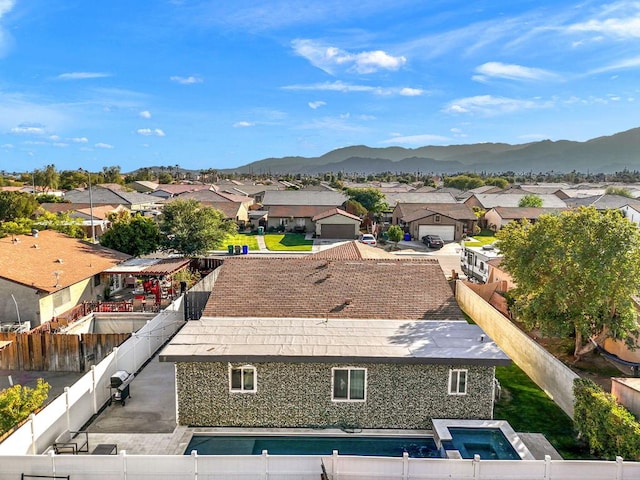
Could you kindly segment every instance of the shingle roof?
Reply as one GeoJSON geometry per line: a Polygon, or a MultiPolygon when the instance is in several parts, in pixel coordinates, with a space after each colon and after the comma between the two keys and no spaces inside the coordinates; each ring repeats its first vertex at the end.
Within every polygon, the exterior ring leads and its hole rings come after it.
{"type": "Polygon", "coordinates": [[[136,192],[116,191],[106,188],[92,188],[91,196],[88,189],[82,190],[73,190],[66,192],[64,198],[72,203],[84,203],[89,204],[92,199],[94,205],[100,204],[119,205],[145,204],[157,202],[157,198],[152,196],[136,192]]]}
{"type": "Polygon", "coordinates": [[[268,215],[275,218],[282,217],[312,218],[317,215],[326,211],[328,206],[319,205],[321,206],[313,205],[274,205],[268,207],[268,215]]]}
{"type": "Polygon", "coordinates": [[[385,193],[387,204],[391,207],[395,206],[398,203],[457,203],[456,199],[448,192],[439,192],[416,192],[394,193],[385,193]]]}
{"type": "Polygon", "coordinates": [[[499,214],[502,219],[538,219],[540,215],[557,213],[567,209],[565,208],[553,208],[531,207],[495,207],[493,210],[499,214]]]}
{"type": "Polygon", "coordinates": [[[311,257],[319,259],[344,260],[381,259],[396,259],[396,256],[380,248],[375,247],[356,241],[350,241],[338,245],[318,252],[311,255],[311,257]]]}
{"type": "Polygon", "coordinates": [[[319,317],[400,319],[459,320],[463,318],[452,292],[436,260],[376,260],[342,261],[313,258],[271,258],[238,257],[225,260],[204,311],[203,316],[232,316],[297,317],[314,318],[319,317]]]}
{"type": "Polygon", "coordinates": [[[406,222],[410,222],[436,214],[448,217],[457,220],[476,220],[476,216],[471,208],[464,204],[426,204],[421,207],[423,208],[413,209],[401,218],[406,222]]]}
{"type": "Polygon", "coordinates": [[[617,195],[610,195],[607,194],[603,195],[584,198],[567,199],[566,203],[572,206],[592,206],[599,210],[614,209],[618,209],[628,205],[640,211],[640,201],[623,196],[617,195]]]}
{"type": "Polygon", "coordinates": [[[332,208],[316,215],[312,218],[312,222],[336,215],[340,215],[351,219],[361,221],[360,217],[356,216],[336,207],[337,208],[332,208]]]}
{"type": "Polygon", "coordinates": [[[126,260],[131,257],[123,253],[76,239],[51,230],[40,231],[37,238],[27,234],[16,236],[19,242],[13,242],[11,237],[0,238],[0,277],[18,283],[51,293],[90,277],[126,260]],[[59,272],[57,287],[55,272],[59,272]]]}
{"type": "MultiPolygon", "coordinates": [[[[487,209],[500,206],[503,207],[518,207],[519,203],[523,196],[527,195],[531,195],[524,192],[522,194],[516,193],[490,194],[477,194],[473,195],[484,208],[487,209]]],[[[558,197],[554,195],[536,195],[543,201],[542,206],[546,208],[562,208],[566,207],[566,203],[558,197]]]]}

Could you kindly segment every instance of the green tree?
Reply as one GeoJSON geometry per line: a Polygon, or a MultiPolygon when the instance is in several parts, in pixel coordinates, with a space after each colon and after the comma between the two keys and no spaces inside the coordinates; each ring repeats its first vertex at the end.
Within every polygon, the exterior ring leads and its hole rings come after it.
{"type": "Polygon", "coordinates": [[[7,221],[0,223],[0,236],[10,235],[13,237],[30,233],[33,227],[33,220],[26,218],[19,218],[13,221],[7,221]]]}
{"type": "Polygon", "coordinates": [[[136,257],[157,251],[160,245],[160,231],[158,226],[152,219],[137,215],[132,217],[123,215],[119,220],[113,223],[112,227],[103,234],[100,239],[101,245],[136,257]]]}
{"type": "Polygon", "coordinates": [[[78,218],[72,218],[67,212],[63,212],[56,214],[46,211],[42,211],[32,223],[32,228],[40,230],[54,230],[65,234],[75,238],[83,238],[85,235],[82,226],[82,220],[78,218]]]}
{"type": "Polygon", "coordinates": [[[216,248],[220,246],[228,235],[237,232],[237,224],[225,218],[223,213],[210,207],[204,206],[198,201],[191,199],[183,200],[179,199],[165,205],[161,218],[160,228],[161,234],[161,244],[164,249],[187,255],[197,255],[216,248]]]}
{"type": "Polygon", "coordinates": [[[396,225],[392,225],[388,228],[387,233],[387,235],[390,241],[394,242],[395,246],[397,247],[398,242],[401,241],[404,235],[404,232],[400,226],[396,225]]]}
{"type": "Polygon", "coordinates": [[[502,189],[505,189],[509,184],[508,180],[502,177],[491,177],[485,180],[485,185],[489,185],[496,186],[502,189]]]}
{"type": "Polygon", "coordinates": [[[343,205],[345,211],[354,215],[358,216],[362,218],[367,214],[367,210],[358,202],[354,200],[347,200],[343,205]]]}
{"type": "Polygon", "coordinates": [[[555,215],[541,215],[536,224],[512,222],[499,230],[497,246],[504,256],[501,264],[512,276],[517,286],[511,293],[514,299],[514,314],[530,328],[538,328],[546,334],[575,338],[574,354],[576,361],[595,347],[592,341],[601,344],[607,338],[625,341],[630,348],[635,348],[635,336],[638,332],[637,315],[633,299],[640,290],[640,228],[612,209],[601,213],[592,207],[582,207],[576,210],[565,211],[555,215]]]}
{"type": "Polygon", "coordinates": [[[37,409],[41,407],[47,399],[50,385],[41,378],[38,378],[35,388],[25,387],[21,385],[15,385],[4,390],[0,391],[0,434],[8,431],[26,418],[37,409]]]}
{"type": "Polygon", "coordinates": [[[370,188],[348,188],[345,192],[351,201],[353,200],[361,204],[368,212],[374,213],[380,213],[386,210],[388,207],[386,203],[384,193],[377,189],[372,187],[370,188]]]}
{"type": "Polygon", "coordinates": [[[443,183],[445,187],[456,188],[462,190],[469,190],[483,186],[485,184],[483,180],[477,175],[462,174],[456,176],[448,177],[444,179],[443,183]]]}
{"type": "Polygon", "coordinates": [[[158,176],[158,183],[161,184],[170,184],[174,181],[173,177],[170,173],[166,172],[161,172],[158,176]]]}
{"type": "Polygon", "coordinates": [[[15,220],[19,218],[28,218],[33,216],[39,206],[35,196],[28,193],[14,192],[4,192],[0,192],[0,221],[8,221],[15,220]]]}
{"type": "Polygon", "coordinates": [[[624,187],[614,186],[610,186],[605,189],[605,194],[621,196],[629,198],[633,198],[632,194],[631,194],[630,190],[624,187]]]}
{"type": "Polygon", "coordinates": [[[527,194],[522,197],[519,201],[518,206],[521,207],[542,207],[543,203],[542,199],[538,196],[534,194],[527,194]]]}

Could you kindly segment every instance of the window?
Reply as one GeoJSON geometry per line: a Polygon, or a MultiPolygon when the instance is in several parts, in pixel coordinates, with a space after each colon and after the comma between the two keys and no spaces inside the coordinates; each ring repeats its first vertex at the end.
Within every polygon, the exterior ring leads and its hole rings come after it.
{"type": "Polygon", "coordinates": [[[252,366],[245,366],[241,367],[230,367],[230,392],[256,392],[257,388],[256,375],[256,369],[252,366]]]}
{"type": "Polygon", "coordinates": [[[467,370],[457,369],[450,370],[449,383],[449,395],[466,395],[467,391],[467,370]]]}
{"type": "Polygon", "coordinates": [[[435,221],[436,223],[440,223],[441,220],[441,216],[439,215],[435,215],[435,221]]]}
{"type": "Polygon", "coordinates": [[[366,385],[366,369],[358,368],[332,368],[332,400],[337,401],[365,401],[366,385]]]}
{"type": "Polygon", "coordinates": [[[95,274],[93,278],[94,278],[94,286],[99,286],[101,283],[101,275],[99,274],[95,274]]]}

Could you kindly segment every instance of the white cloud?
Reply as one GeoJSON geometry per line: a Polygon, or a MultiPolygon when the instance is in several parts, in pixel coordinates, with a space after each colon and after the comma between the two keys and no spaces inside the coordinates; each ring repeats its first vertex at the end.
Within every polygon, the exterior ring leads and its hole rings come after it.
{"type": "Polygon", "coordinates": [[[415,88],[405,87],[400,89],[399,94],[403,96],[420,96],[424,94],[424,90],[415,88]]]}
{"type": "Polygon", "coordinates": [[[308,106],[313,109],[316,109],[327,104],[323,101],[314,101],[312,102],[308,102],[308,106]]]}
{"type": "Polygon", "coordinates": [[[14,145],[12,144],[6,143],[8,144],[4,144],[0,145],[0,148],[6,149],[10,149],[14,148],[14,145]]]}
{"type": "Polygon", "coordinates": [[[327,73],[332,74],[338,69],[343,69],[360,74],[367,74],[374,73],[380,70],[390,70],[395,71],[402,67],[406,62],[405,56],[393,56],[381,50],[369,51],[365,51],[358,53],[351,53],[336,47],[327,46],[312,40],[304,39],[297,39],[292,42],[292,47],[297,54],[305,58],[314,66],[321,69],[327,73]]]}
{"type": "MultiPolygon", "coordinates": [[[[0,59],[6,54],[10,47],[13,42],[11,35],[0,25],[0,59]]],[[[0,21],[3,16],[12,10],[15,4],[15,0],[0,0],[0,21]]]]}
{"type": "Polygon", "coordinates": [[[628,69],[633,68],[640,67],[640,56],[630,58],[612,63],[608,65],[590,71],[589,74],[595,74],[607,72],[611,71],[628,69]]]}
{"type": "Polygon", "coordinates": [[[240,121],[233,124],[233,127],[238,128],[243,128],[250,127],[255,125],[255,123],[246,121],[240,121]]]}
{"type": "Polygon", "coordinates": [[[53,141],[57,141],[61,139],[60,138],[58,135],[51,135],[50,134],[49,139],[53,141]]]}
{"type": "Polygon", "coordinates": [[[71,138],[71,141],[74,143],[84,144],[88,143],[88,139],[85,137],[74,137],[76,138],[71,138]]]}
{"type": "Polygon", "coordinates": [[[147,110],[139,112],[139,117],[146,119],[150,119],[151,117],[151,113],[147,110]]]}
{"type": "Polygon", "coordinates": [[[79,80],[100,78],[109,77],[111,76],[111,74],[99,72],[72,72],[70,73],[64,73],[57,76],[56,78],[60,80],[79,80]]]}
{"type": "Polygon", "coordinates": [[[199,77],[195,76],[182,77],[180,76],[172,76],[171,75],[170,80],[184,85],[189,85],[193,84],[202,83],[203,79],[199,77]]]}
{"type": "Polygon", "coordinates": [[[107,149],[113,149],[114,147],[115,146],[105,143],[100,143],[102,142],[94,144],[94,145],[96,148],[107,149]]]}
{"type": "Polygon", "coordinates": [[[158,136],[163,137],[166,135],[164,131],[160,129],[141,128],[136,131],[137,134],[145,136],[158,136]]]}
{"type": "Polygon", "coordinates": [[[60,142],[54,142],[52,145],[56,147],[62,148],[70,146],[69,145],[68,143],[60,142]]]}
{"type": "Polygon", "coordinates": [[[513,113],[517,111],[551,107],[552,103],[539,101],[514,99],[503,97],[497,97],[490,95],[483,95],[481,96],[468,97],[458,99],[451,102],[442,109],[446,113],[466,113],[487,115],[491,115],[509,113],[513,113]]]}
{"type": "Polygon", "coordinates": [[[444,136],[428,134],[419,134],[421,135],[403,136],[395,136],[389,139],[381,141],[380,143],[387,144],[395,144],[418,145],[424,145],[435,142],[440,143],[450,141],[450,138],[444,136]]]}
{"type": "Polygon", "coordinates": [[[553,73],[542,69],[529,67],[513,64],[506,64],[499,62],[487,62],[477,67],[475,71],[482,75],[472,77],[477,81],[482,81],[488,78],[501,78],[511,80],[548,80],[558,77],[553,73]]]}
{"type": "Polygon", "coordinates": [[[17,127],[13,127],[10,131],[12,134],[16,134],[20,135],[24,134],[31,135],[43,135],[47,132],[43,125],[35,124],[22,124],[17,127]]]}
{"type": "Polygon", "coordinates": [[[585,22],[572,24],[568,28],[568,32],[592,32],[620,38],[640,38],[640,5],[636,2],[628,4],[620,2],[603,12],[602,18],[589,20],[585,22]],[[619,10],[627,6],[632,7],[624,12],[614,12],[614,10],[619,10]],[[621,15],[618,17],[606,17],[611,14],[616,14],[621,15]],[[617,5],[620,9],[614,6],[617,5]]]}

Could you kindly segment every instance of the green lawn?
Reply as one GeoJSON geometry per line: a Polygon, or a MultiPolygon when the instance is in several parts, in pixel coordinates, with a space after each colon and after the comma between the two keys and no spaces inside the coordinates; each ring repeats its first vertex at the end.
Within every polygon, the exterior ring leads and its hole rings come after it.
{"type": "Polygon", "coordinates": [[[285,234],[266,234],[264,237],[267,249],[271,251],[311,251],[313,243],[313,240],[306,240],[304,234],[289,233],[285,234]]]}
{"type": "Polygon", "coordinates": [[[463,245],[473,247],[477,246],[481,246],[494,243],[497,239],[493,231],[487,230],[482,230],[480,233],[472,236],[473,241],[465,241],[463,245]]]}
{"type": "Polygon", "coordinates": [[[228,245],[247,245],[249,248],[249,250],[257,250],[259,249],[257,241],[256,236],[252,234],[247,234],[235,233],[237,234],[230,235],[226,238],[221,247],[221,248],[226,250],[228,245]]]}
{"type": "Polygon", "coordinates": [[[493,418],[507,420],[516,431],[542,433],[561,455],[564,459],[579,459],[592,458],[589,454],[587,446],[577,441],[572,420],[516,365],[505,367],[496,367],[496,376],[502,388],[501,399],[496,401],[493,418]]]}

